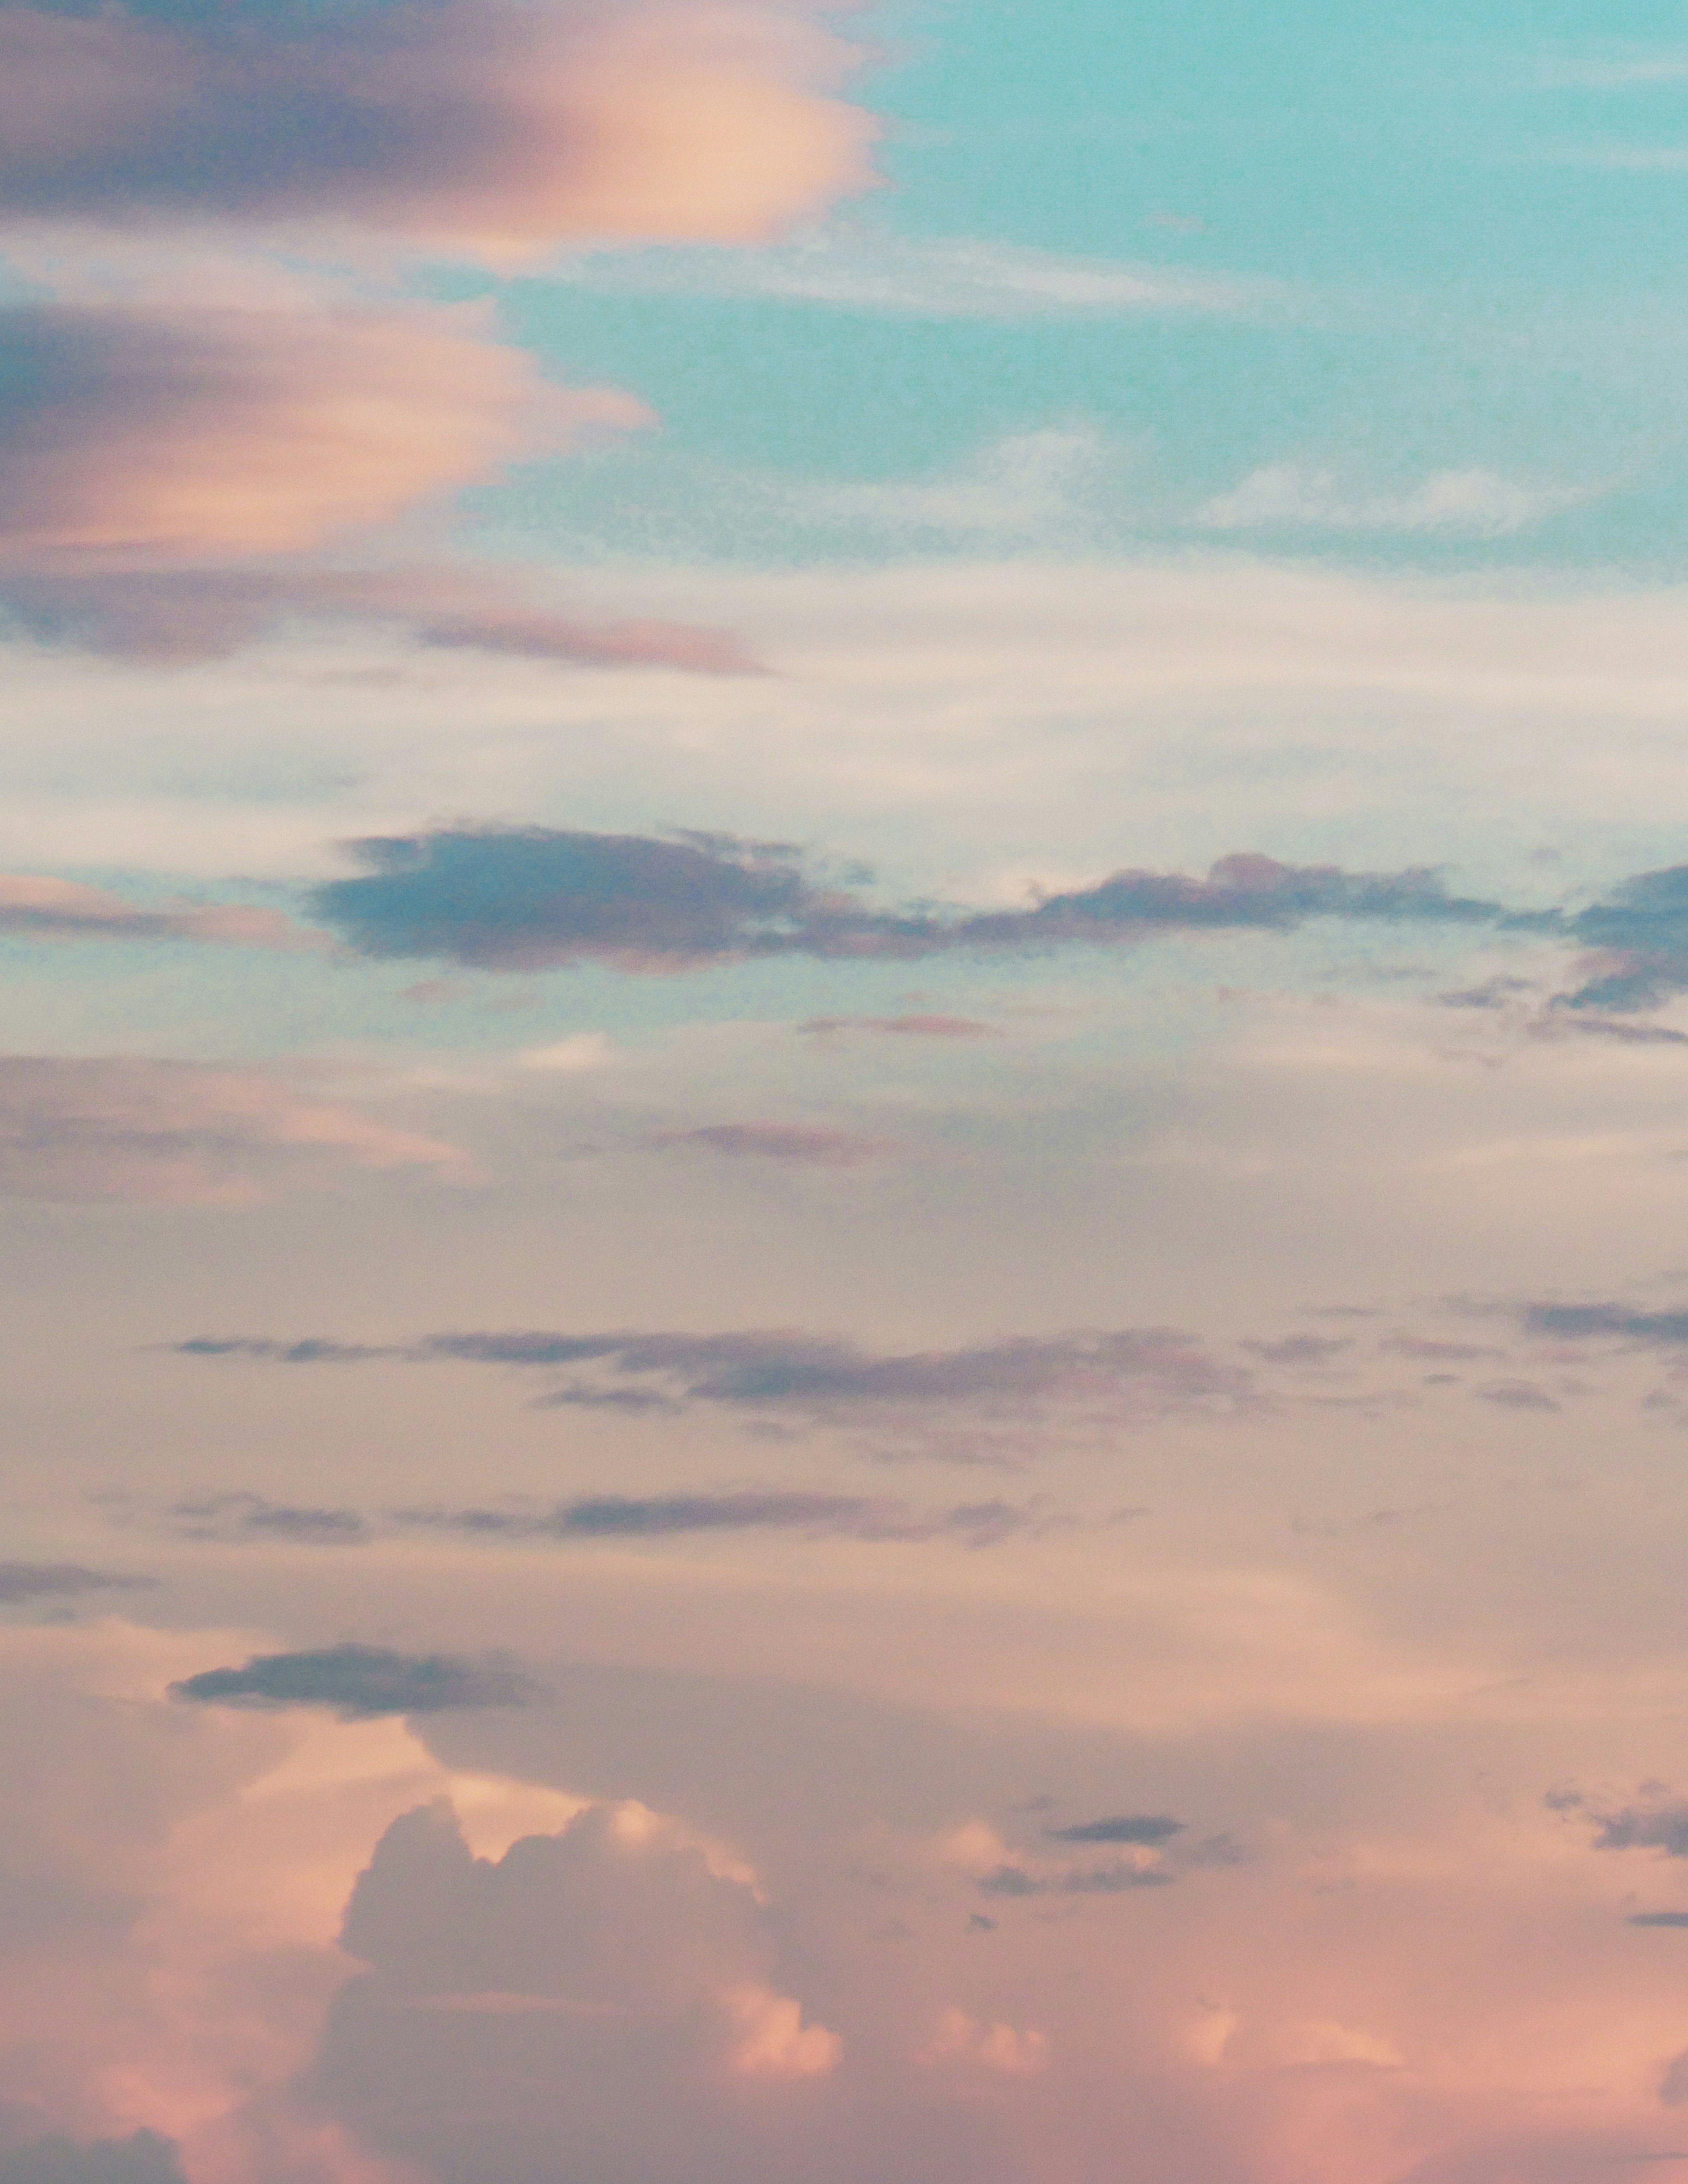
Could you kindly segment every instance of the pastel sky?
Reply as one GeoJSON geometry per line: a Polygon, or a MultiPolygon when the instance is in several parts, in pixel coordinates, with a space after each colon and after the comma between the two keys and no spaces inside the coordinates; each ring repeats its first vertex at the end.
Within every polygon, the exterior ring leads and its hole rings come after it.
{"type": "Polygon", "coordinates": [[[1103,5],[1086,0],[0,0],[0,1329],[8,1489],[0,1571],[0,2184],[1593,2184],[1688,2163],[1688,16],[1657,0],[1103,5]]]}

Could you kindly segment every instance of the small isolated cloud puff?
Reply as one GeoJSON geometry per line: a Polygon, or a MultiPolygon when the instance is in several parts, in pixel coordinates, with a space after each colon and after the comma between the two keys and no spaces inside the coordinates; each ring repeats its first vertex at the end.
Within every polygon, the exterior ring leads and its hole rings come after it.
{"type": "Polygon", "coordinates": [[[549,829],[459,826],[408,836],[369,838],[347,845],[365,872],[316,889],[314,909],[356,950],[373,956],[443,960],[496,971],[530,971],[594,960],[630,972],[674,972],[773,956],[913,960],[941,953],[1024,951],[1071,944],[1122,944],[1175,931],[1291,931],[1313,918],[1509,926],[1522,922],[1496,904],[1452,896],[1433,872],[1352,875],[1331,867],[1294,867],[1252,854],[1223,858],[1205,878],[1123,869],[1091,887],[1038,896],[1026,907],[988,911],[880,907],[811,873],[792,846],[696,833],[667,838],[549,829]]]}
{"type": "Polygon", "coordinates": [[[980,2070],[1011,2077],[1037,2075],[1048,2067],[1049,2045],[1046,2034],[1033,2028],[1019,2029],[1001,2021],[983,2021],[969,2016],[964,2010],[952,2007],[942,2011],[931,2038],[915,2059],[930,2068],[959,2067],[980,2070]]]}
{"type": "Polygon", "coordinates": [[[870,1137],[833,1127],[764,1122],[749,1122],[659,1133],[652,1142],[663,1147],[695,1147],[732,1157],[758,1158],[802,1165],[833,1167],[851,1167],[889,1156],[898,1150],[894,1141],[870,1137]]]}
{"type": "Polygon", "coordinates": [[[30,1199],[222,1205],[253,1204],[287,1182],[308,1180],[338,1165],[386,1169],[411,1166],[462,1172],[464,1158],[453,1146],[381,1123],[341,1102],[306,1098],[275,1078],[255,1070],[130,1057],[71,1058],[0,1056],[0,1195],[30,1199]]]}
{"type": "Polygon", "coordinates": [[[537,1695],[538,1685],[503,1658],[475,1659],[443,1654],[410,1655],[361,1644],[346,1643],[324,1649],[254,1657],[242,1667],[210,1669],[170,1685],[170,1696],[178,1701],[268,1711],[296,1707],[327,1708],[347,1722],[455,1709],[521,1705],[537,1695]]]}
{"type": "Polygon", "coordinates": [[[1223,531],[1276,527],[1433,533],[1488,539],[1507,536],[1596,497],[1596,488],[1527,487],[1484,468],[1436,471],[1417,488],[1402,493],[1350,493],[1334,472],[1284,464],[1257,469],[1230,492],[1213,499],[1198,511],[1197,521],[1207,528],[1223,531]]]}
{"type": "Polygon", "coordinates": [[[124,224],[189,220],[354,223],[497,256],[580,241],[754,242],[869,183],[873,120],[829,94],[858,58],[798,0],[436,0],[403,6],[230,0],[206,8],[150,0],[120,11],[10,0],[0,18],[0,214],[26,220],[76,218],[124,224]]]}
{"type": "MultiPolygon", "coordinates": [[[[647,423],[643,405],[607,389],[574,393],[545,387],[527,355],[486,339],[488,320],[480,306],[345,310],[179,309],[30,304],[0,309],[0,566],[41,573],[236,554],[289,552],[388,518],[424,497],[475,481],[522,453],[564,445],[581,431],[647,423]]],[[[0,7],[0,39],[19,12],[0,7]]]]}

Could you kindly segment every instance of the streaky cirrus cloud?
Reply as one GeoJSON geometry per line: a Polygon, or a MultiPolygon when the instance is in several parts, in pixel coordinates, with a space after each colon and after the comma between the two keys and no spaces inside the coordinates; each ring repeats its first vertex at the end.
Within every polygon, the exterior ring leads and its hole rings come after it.
{"type": "Polygon", "coordinates": [[[897,1149],[895,1141],[823,1125],[759,1121],[713,1125],[658,1134],[652,1142],[662,1147],[692,1147],[734,1158],[759,1158],[799,1165],[833,1167],[852,1167],[891,1156],[897,1149]]]}
{"type": "Polygon", "coordinates": [[[294,0],[229,0],[216,8],[150,0],[121,11],[14,0],[0,9],[0,212],[25,220],[323,222],[378,229],[486,255],[595,241],[756,242],[869,184],[873,120],[834,94],[861,57],[799,0],[418,0],[418,4],[298,6],[294,0]]]}
{"type": "Polygon", "coordinates": [[[517,577],[493,579],[466,567],[430,564],[360,571],[303,566],[31,571],[0,577],[0,612],[22,633],[46,645],[72,647],[164,667],[222,657],[296,626],[360,624],[391,627],[426,647],[605,668],[642,666],[721,674],[756,672],[758,665],[736,639],[725,632],[650,617],[592,623],[525,599],[517,577]]]}
{"type": "Polygon", "coordinates": [[[426,1525],[473,1537],[539,1540],[662,1539],[708,1534],[771,1531],[869,1542],[922,1542],[948,1538],[974,1547],[997,1544],[1014,1535],[1046,1529],[1052,1520],[1047,1512],[995,1500],[922,1513],[896,1499],[788,1490],[741,1490],[720,1492],[690,1492],[641,1497],[610,1495],[577,1498],[543,1513],[489,1508],[397,1513],[401,1522],[426,1525]]]}
{"type": "Polygon", "coordinates": [[[467,1172],[463,1155],[444,1142],[380,1121],[344,1100],[313,1096],[271,1072],[204,1063],[127,1056],[81,1057],[0,1056],[0,1195],[34,1199],[243,1206],[264,1199],[289,1184],[312,1182],[346,1165],[377,1169],[418,1167],[449,1173],[467,1172]]]}
{"type": "Polygon", "coordinates": [[[365,872],[315,890],[314,911],[358,951],[375,956],[450,960],[483,969],[529,971],[593,960],[630,971],[679,971],[769,956],[911,960],[953,951],[999,952],[1137,941],[1166,932],[1290,931],[1318,918],[1541,929],[1552,917],[1450,894],[1439,876],[1425,869],[1374,874],[1291,866],[1257,855],[1223,858],[1205,878],[1125,868],[1089,888],[1048,894],[1022,907],[991,911],[880,907],[810,872],[793,846],[699,834],[662,838],[543,828],[456,826],[406,836],[368,838],[348,845],[365,872]]]}
{"type": "MultiPolygon", "coordinates": [[[[614,390],[547,387],[527,355],[490,338],[490,319],[479,305],[300,310],[29,304],[0,309],[0,571],[40,575],[296,551],[385,521],[419,500],[481,478],[520,454],[561,448],[586,432],[628,429],[650,421],[643,405],[614,390]]],[[[25,10],[0,8],[0,44],[8,24],[25,10]]]]}
{"type": "Polygon", "coordinates": [[[58,939],[96,939],[188,941],[286,950],[320,950],[323,937],[271,909],[240,904],[142,907],[103,889],[47,876],[0,873],[0,936],[58,939]]]}
{"type": "Polygon", "coordinates": [[[540,1687],[507,1659],[408,1654],[386,1648],[348,1642],[325,1648],[254,1657],[240,1668],[220,1668],[201,1672],[170,1685],[170,1696],[180,1702],[267,1710],[296,1707],[327,1708],[346,1721],[472,1708],[520,1706],[537,1696],[540,1687]]]}
{"type": "Polygon", "coordinates": [[[546,1396],[547,1403],[680,1407],[713,1405],[827,1418],[951,1408],[1014,1414],[1049,1403],[1096,1407],[1113,1414],[1158,1414],[1186,1406],[1240,1409],[1259,1401],[1252,1373],[1216,1360],[1197,1339],[1174,1329],[1147,1329],[1013,1337],[995,1343],[909,1353],[877,1352],[846,1340],[783,1329],[710,1334],[621,1331],[581,1334],[539,1331],[442,1333],[393,1346],[340,1344],[323,1338],[290,1342],[264,1338],[198,1336],[173,1346],[180,1355],[306,1365],[453,1360],[573,1374],[546,1396]]]}
{"type": "Polygon", "coordinates": [[[9,1561],[0,1562],[0,1604],[19,1604],[42,1600],[65,1598],[89,1592],[151,1589],[157,1581],[148,1577],[103,1571],[74,1563],[38,1563],[9,1561]]]}

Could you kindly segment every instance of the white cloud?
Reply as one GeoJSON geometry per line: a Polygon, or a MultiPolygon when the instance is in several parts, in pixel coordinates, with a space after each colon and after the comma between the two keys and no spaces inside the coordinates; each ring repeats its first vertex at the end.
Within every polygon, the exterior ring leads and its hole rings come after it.
{"type": "Polygon", "coordinates": [[[1513,535],[1555,514],[1596,498],[1600,488],[1524,486],[1484,466],[1436,471],[1409,492],[1372,493],[1350,489],[1334,471],[1286,463],[1258,468],[1231,491],[1210,501],[1198,512],[1197,521],[1215,531],[1298,528],[1427,533],[1491,538],[1513,535]]]}
{"type": "Polygon", "coordinates": [[[1158,311],[1241,313],[1281,298],[1281,286],[1263,280],[1192,273],[1149,265],[1074,256],[1002,242],[961,237],[901,237],[861,229],[832,229],[774,248],[665,251],[586,255],[564,260],[549,270],[554,277],[600,291],[756,298],[936,318],[993,319],[1124,315],[1158,311]]]}

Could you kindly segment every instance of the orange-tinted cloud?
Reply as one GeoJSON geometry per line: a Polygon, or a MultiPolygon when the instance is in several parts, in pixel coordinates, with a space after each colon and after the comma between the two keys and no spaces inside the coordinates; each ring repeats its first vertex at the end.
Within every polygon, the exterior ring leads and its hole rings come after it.
{"type": "Polygon", "coordinates": [[[859,57],[802,0],[408,0],[406,4],[305,9],[279,0],[229,0],[212,8],[147,0],[120,12],[47,4],[0,8],[0,212],[33,219],[321,220],[350,222],[497,254],[582,240],[756,241],[868,184],[873,122],[833,93],[859,57]]]}

